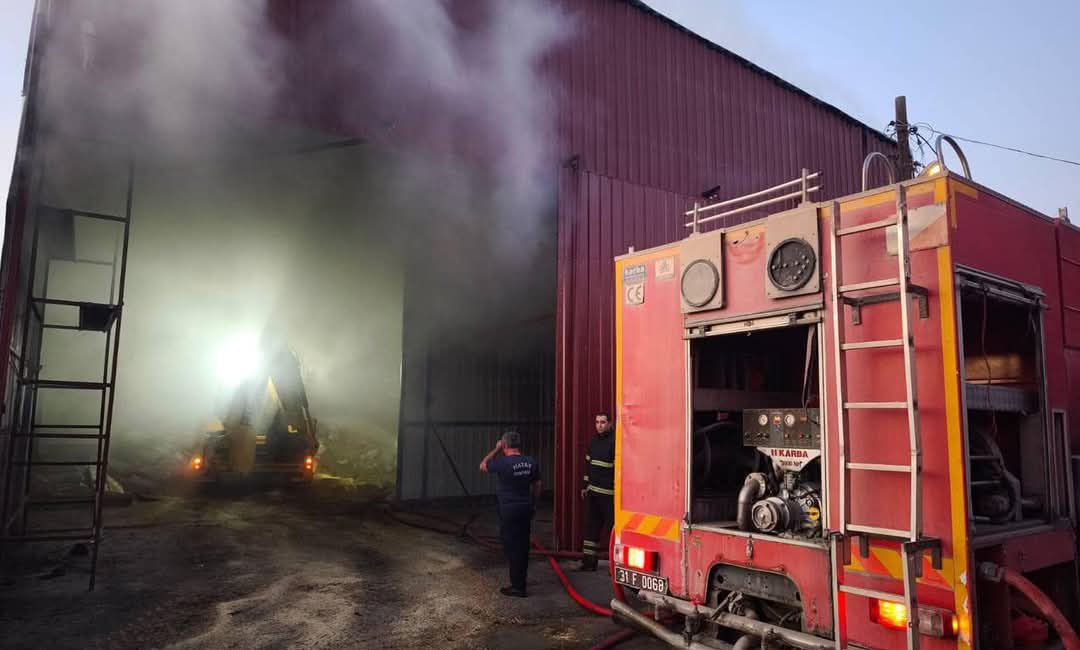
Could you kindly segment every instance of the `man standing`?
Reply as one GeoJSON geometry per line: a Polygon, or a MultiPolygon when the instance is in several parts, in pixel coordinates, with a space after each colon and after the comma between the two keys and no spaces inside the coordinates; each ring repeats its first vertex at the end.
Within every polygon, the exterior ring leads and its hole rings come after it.
{"type": "Polygon", "coordinates": [[[582,498],[586,500],[585,538],[583,544],[583,559],[578,570],[594,572],[597,568],[597,553],[608,546],[604,533],[609,530],[613,522],[614,506],[613,502],[614,490],[615,437],[612,431],[612,423],[610,415],[605,412],[595,414],[595,424],[596,434],[589,443],[586,458],[585,488],[581,492],[582,498]]]}
{"type": "Polygon", "coordinates": [[[480,464],[480,472],[495,474],[497,481],[496,492],[500,525],[500,537],[509,566],[510,586],[501,588],[500,592],[505,596],[527,597],[526,584],[529,554],[531,527],[535,504],[541,490],[540,467],[537,461],[521,452],[521,438],[517,432],[510,431],[504,434],[491,452],[486,455],[480,464]]]}

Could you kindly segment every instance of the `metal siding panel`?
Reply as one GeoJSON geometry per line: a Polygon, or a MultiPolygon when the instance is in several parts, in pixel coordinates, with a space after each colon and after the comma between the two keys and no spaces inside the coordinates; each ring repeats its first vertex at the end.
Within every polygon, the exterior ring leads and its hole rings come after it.
{"type": "MultiPolygon", "coordinates": [[[[611,339],[613,295],[610,260],[630,246],[640,249],[682,238],[684,231],[677,216],[696,193],[717,184],[724,199],[792,178],[801,167],[825,172],[820,200],[856,191],[865,129],[645,12],[624,3],[603,0],[569,3],[582,21],[563,74],[570,74],[570,96],[563,105],[576,116],[569,121],[574,145],[564,154],[583,153],[583,170],[576,181],[568,178],[561,184],[560,209],[560,308],[573,311],[560,314],[557,425],[560,462],[572,465],[560,469],[558,505],[570,521],[557,523],[557,537],[563,545],[579,536],[580,505],[574,500],[590,410],[611,404],[611,339]]],[[[890,147],[871,133],[869,149],[887,151],[890,147]]],[[[735,223],[761,215],[748,215],[735,223]]]]}

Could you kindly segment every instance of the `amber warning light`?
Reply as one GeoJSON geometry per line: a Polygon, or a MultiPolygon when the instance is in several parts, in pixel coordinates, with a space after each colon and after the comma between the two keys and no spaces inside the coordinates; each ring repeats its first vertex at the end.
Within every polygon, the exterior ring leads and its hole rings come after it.
{"type": "Polygon", "coordinates": [[[200,456],[194,456],[191,461],[191,467],[194,471],[198,471],[202,469],[203,463],[203,458],[200,456]]]}
{"type": "MultiPolygon", "coordinates": [[[[919,607],[918,611],[918,625],[920,634],[938,638],[953,638],[959,633],[959,620],[951,613],[936,609],[919,607]]],[[[908,611],[905,605],[895,602],[873,599],[870,604],[870,617],[872,621],[886,628],[902,631],[906,631],[908,624],[908,611]]]]}

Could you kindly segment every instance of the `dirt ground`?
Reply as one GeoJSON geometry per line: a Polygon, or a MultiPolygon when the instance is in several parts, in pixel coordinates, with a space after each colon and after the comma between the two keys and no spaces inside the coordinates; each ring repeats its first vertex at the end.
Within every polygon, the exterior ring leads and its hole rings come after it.
{"type": "MultiPolygon", "coordinates": [[[[381,496],[345,490],[331,481],[319,481],[309,488],[240,488],[182,492],[107,509],[96,591],[87,593],[87,560],[69,547],[39,544],[24,547],[7,556],[7,572],[0,587],[0,646],[7,648],[176,648],[585,648],[619,630],[611,621],[587,614],[567,597],[547,563],[535,559],[529,568],[530,598],[505,598],[497,590],[508,582],[502,556],[458,538],[413,528],[391,517],[381,496]]],[[[576,586],[595,602],[606,603],[611,596],[605,573],[570,575],[576,586]]],[[[437,515],[464,522],[470,512],[424,512],[402,514],[408,521],[438,523],[437,515]]],[[[485,513],[472,526],[479,533],[494,534],[495,518],[485,513]]],[[[663,647],[655,641],[640,638],[619,647],[635,649],[663,647]]],[[[540,512],[536,526],[542,540],[550,523],[550,513],[540,512]]]]}

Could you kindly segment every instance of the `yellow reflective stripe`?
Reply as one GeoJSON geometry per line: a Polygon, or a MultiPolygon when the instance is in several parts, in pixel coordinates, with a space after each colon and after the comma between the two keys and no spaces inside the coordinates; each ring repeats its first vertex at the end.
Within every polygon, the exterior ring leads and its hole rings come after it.
{"type": "Polygon", "coordinates": [[[607,462],[593,459],[589,461],[591,465],[603,468],[614,468],[614,462],[607,462]]]}
{"type": "Polygon", "coordinates": [[[605,495],[612,496],[615,494],[614,489],[607,489],[598,487],[594,485],[589,485],[588,490],[594,492],[605,495]]]}

